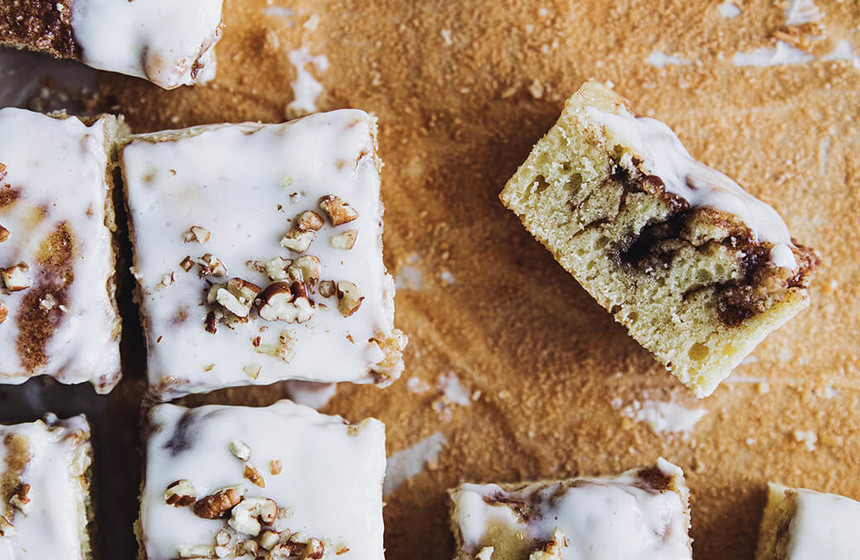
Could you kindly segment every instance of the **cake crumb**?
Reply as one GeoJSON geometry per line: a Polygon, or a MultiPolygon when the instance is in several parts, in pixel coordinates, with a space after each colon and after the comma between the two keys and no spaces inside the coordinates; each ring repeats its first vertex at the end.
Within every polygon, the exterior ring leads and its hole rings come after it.
{"type": "Polygon", "coordinates": [[[818,438],[815,432],[811,430],[806,431],[802,430],[794,430],[794,436],[795,440],[799,443],[803,443],[806,447],[809,452],[814,452],[816,448],[816,443],[818,442],[818,438]]]}

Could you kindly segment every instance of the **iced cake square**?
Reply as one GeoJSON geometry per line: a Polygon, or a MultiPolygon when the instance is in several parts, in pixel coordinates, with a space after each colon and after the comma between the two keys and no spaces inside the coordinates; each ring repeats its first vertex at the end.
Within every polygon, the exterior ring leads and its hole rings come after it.
{"type": "Polygon", "coordinates": [[[772,207],[750,195],[729,177],[693,159],[670,128],[656,119],[636,117],[625,101],[605,86],[590,81],[568,100],[557,124],[536,144],[528,158],[501,192],[501,201],[519,216],[526,228],[553,253],[556,259],[635,339],[699,397],[707,396],[764,338],[809,305],[807,287],[818,260],[812,250],[794,242],[783,219],[772,207]]]}
{"type": "Polygon", "coordinates": [[[390,383],[401,374],[404,339],[394,327],[394,285],[382,261],[382,204],[380,198],[379,160],[375,156],[375,120],[360,110],[343,110],[309,116],[283,125],[217,125],[133,137],[122,149],[139,294],[148,348],[150,385],[156,395],[166,397],[246,384],[269,384],[286,378],[322,382],[390,383]]]}
{"type": "Polygon", "coordinates": [[[95,68],[145,78],[166,89],[206,82],[215,77],[214,45],[220,40],[222,0],[139,0],[133,1],[97,0],[28,0],[0,3],[0,44],[48,53],[56,57],[78,60],[95,68]]]}
{"type": "Polygon", "coordinates": [[[791,488],[771,483],[769,487],[768,500],[761,525],[756,560],[854,560],[860,555],[856,538],[860,522],[860,502],[839,495],[822,493],[807,489],[791,488]]]}
{"type": "Polygon", "coordinates": [[[588,478],[508,484],[463,484],[451,491],[453,528],[457,543],[456,560],[594,560],[601,559],[624,560],[691,560],[689,496],[681,469],[660,458],[657,465],[629,471],[614,477],[588,478]]]}
{"type": "Polygon", "coordinates": [[[36,375],[48,375],[64,383],[91,382],[99,393],[109,392],[120,377],[119,343],[120,323],[114,300],[115,256],[112,233],[114,228],[113,193],[114,146],[119,122],[110,115],[84,121],[59,115],[50,116],[12,108],[0,109],[0,383],[19,384],[36,375]]]}
{"type": "Polygon", "coordinates": [[[89,560],[91,556],[89,536],[87,528],[89,516],[89,469],[92,459],[89,426],[82,415],[61,421],[50,414],[44,421],[6,426],[0,424],[0,558],[12,560],[89,560]]]}
{"type": "Polygon", "coordinates": [[[384,424],[372,418],[352,426],[339,417],[323,415],[286,400],[265,408],[254,408],[210,405],[191,410],[167,403],[151,409],[145,475],[138,532],[142,557],[151,560],[172,560],[178,558],[276,559],[302,559],[383,560],[382,484],[386,462],[384,424]]]}

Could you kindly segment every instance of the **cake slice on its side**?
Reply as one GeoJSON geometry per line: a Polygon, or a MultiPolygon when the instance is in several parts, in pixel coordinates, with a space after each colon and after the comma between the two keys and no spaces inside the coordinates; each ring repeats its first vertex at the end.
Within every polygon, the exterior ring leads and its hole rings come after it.
{"type": "Polygon", "coordinates": [[[767,502],[760,529],[756,560],[856,560],[860,554],[857,544],[857,531],[860,526],[860,503],[840,495],[820,493],[812,490],[791,488],[770,482],[767,502]]]}
{"type": "Polygon", "coordinates": [[[77,60],[95,68],[145,78],[166,89],[206,82],[215,77],[214,47],[220,38],[222,0],[141,0],[135,1],[93,0],[29,0],[22,2],[0,2],[0,45],[39,51],[58,57],[77,60]]]}
{"type": "Polygon", "coordinates": [[[550,250],[563,267],[649,351],[700,398],[708,395],[766,336],[808,306],[807,284],[818,260],[812,250],[794,243],[784,222],[774,209],[742,190],[733,180],[693,159],[670,128],[657,120],[635,117],[623,100],[603,85],[589,82],[568,100],[558,123],[539,142],[500,195],[504,204],[519,216],[528,230],[550,250]]]}
{"type": "Polygon", "coordinates": [[[383,387],[398,378],[403,368],[402,351],[406,339],[394,326],[394,284],[384,265],[382,251],[383,210],[375,142],[376,120],[360,110],[343,110],[312,115],[286,124],[215,125],[132,137],[121,148],[138,290],[149,355],[148,367],[151,389],[161,399],[239,385],[262,385],[292,379],[321,382],[374,383],[383,387]]]}
{"type": "Polygon", "coordinates": [[[234,560],[316,560],[384,560],[383,544],[382,485],[386,462],[384,424],[372,418],[353,425],[336,416],[328,416],[286,400],[267,407],[257,408],[213,405],[190,409],[168,404],[156,406],[150,414],[145,475],[141,498],[141,516],[137,529],[142,559],[159,560],[218,558],[234,560]]]}
{"type": "Polygon", "coordinates": [[[122,125],[113,115],[84,120],[56,115],[50,116],[14,108],[0,109],[0,384],[20,384],[37,375],[48,375],[67,385],[90,381],[99,393],[108,393],[120,379],[119,339],[121,326],[115,302],[115,250],[112,231],[115,227],[113,199],[116,140],[122,125]]]}
{"type": "Polygon", "coordinates": [[[0,530],[0,557],[21,560],[88,560],[92,557],[88,528],[90,504],[89,489],[89,470],[92,460],[89,427],[83,415],[60,421],[51,414],[43,421],[8,426],[0,425],[0,530]]]}
{"type": "Polygon", "coordinates": [[[514,484],[464,484],[451,491],[453,528],[458,546],[455,560],[652,560],[691,560],[689,496],[681,469],[660,458],[656,466],[632,470],[615,477],[575,479],[514,484]]]}

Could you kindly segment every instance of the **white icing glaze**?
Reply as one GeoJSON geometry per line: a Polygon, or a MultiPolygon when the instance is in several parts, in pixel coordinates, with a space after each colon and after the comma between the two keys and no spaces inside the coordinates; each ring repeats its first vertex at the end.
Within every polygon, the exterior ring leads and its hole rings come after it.
{"type": "Polygon", "coordinates": [[[791,249],[793,245],[788,228],[778,213],[770,206],[746,192],[732,179],[696,160],[690,155],[677,136],[666,124],[653,118],[636,117],[620,105],[617,113],[610,113],[591,107],[586,108],[587,114],[606,129],[616,140],[629,146],[642,158],[645,172],[660,178],[664,184],[666,191],[687,200],[691,207],[710,207],[734,215],[744,222],[758,240],[774,244],[770,255],[772,264],[778,267],[795,268],[797,264],[791,249]]]}
{"type": "Polygon", "coordinates": [[[270,383],[288,378],[322,382],[373,382],[369,370],[384,357],[378,346],[368,341],[375,336],[393,336],[394,285],[382,262],[382,211],[379,176],[373,160],[372,118],[356,109],[313,115],[286,125],[228,125],[203,128],[178,141],[152,142],[139,137],[124,149],[125,176],[135,237],[135,263],[148,325],[149,373],[153,387],[169,376],[187,383],[171,393],[198,392],[226,386],[270,383]],[[214,336],[203,328],[208,308],[200,305],[207,286],[194,269],[187,273],[178,266],[186,255],[196,258],[210,252],[225,263],[230,277],[239,277],[263,287],[269,283],[264,274],[248,269],[247,260],[298,257],[278,243],[289,227],[288,221],[304,210],[319,211],[318,200],[325,195],[337,195],[358,211],[358,220],[333,228],[327,220],[306,253],[321,259],[321,279],[354,282],[365,295],[359,310],[345,319],[337,309],[337,298],[310,297],[319,304],[313,318],[302,324],[263,321],[253,313],[249,322],[231,329],[220,323],[214,336]],[[289,331],[295,342],[295,355],[289,363],[256,351],[250,340],[259,335],[264,345],[276,343],[280,330],[289,331]],[[351,228],[360,232],[353,250],[333,249],[328,242],[332,235],[351,228]],[[194,224],[211,231],[211,239],[204,244],[183,242],[182,235],[194,224]],[[165,289],[155,289],[164,275],[174,271],[175,282],[165,289]],[[242,369],[254,363],[263,366],[257,378],[252,380],[242,369]],[[174,317],[181,308],[188,313],[187,320],[178,325],[174,317]]]}
{"type": "Polygon", "coordinates": [[[646,400],[640,403],[638,400],[623,409],[621,413],[637,422],[645,422],[655,434],[680,433],[687,435],[692,432],[696,425],[709,411],[704,408],[687,408],[670,401],[660,401],[646,400]]]}
{"type": "MultiPolygon", "coordinates": [[[[21,192],[15,203],[0,210],[0,224],[11,232],[10,238],[0,244],[0,267],[9,267],[23,261],[29,265],[33,285],[27,289],[0,297],[9,310],[9,316],[0,326],[0,383],[22,383],[34,375],[49,375],[64,383],[92,382],[100,392],[108,392],[119,379],[119,322],[107,284],[114,275],[115,264],[110,231],[105,225],[105,203],[108,192],[106,177],[108,163],[105,142],[105,119],[88,127],[76,118],[59,119],[19,109],[0,109],[0,162],[6,166],[7,176],[0,183],[0,190],[5,183],[21,192]],[[25,298],[46,277],[37,259],[41,243],[62,223],[66,223],[73,234],[76,253],[72,266],[74,277],[71,284],[66,284],[68,300],[45,348],[47,363],[32,372],[27,371],[18,353],[19,319],[25,298]]],[[[43,306],[52,306],[51,299],[43,300],[43,306]]],[[[50,293],[59,294],[60,287],[50,293]]]]}
{"type": "Polygon", "coordinates": [[[810,62],[815,60],[815,56],[807,53],[783,41],[778,41],[776,47],[772,49],[764,47],[760,48],[748,53],[736,53],[733,59],[733,65],[741,67],[753,66],[764,67],[791,64],[801,64],[810,62]]]}
{"type": "Polygon", "coordinates": [[[405,482],[422,472],[429,462],[436,461],[444,448],[449,443],[443,432],[437,432],[432,435],[407,448],[396,452],[388,458],[388,462],[383,492],[384,496],[388,496],[394,492],[405,482]]]}
{"type": "MultiPolygon", "coordinates": [[[[0,560],[82,560],[88,557],[89,545],[86,531],[87,519],[86,509],[87,491],[84,475],[90,463],[89,428],[83,415],[61,421],[49,416],[46,423],[41,421],[11,426],[0,426],[0,476],[4,475],[8,467],[5,460],[8,449],[2,443],[9,434],[16,434],[26,439],[30,458],[19,478],[19,484],[31,484],[27,497],[31,500],[30,509],[26,515],[12,508],[11,520],[18,533],[11,537],[0,537],[0,560]]],[[[0,504],[0,515],[7,509],[7,504],[0,504]]]]}
{"type": "Polygon", "coordinates": [[[194,487],[199,498],[231,485],[244,485],[245,497],[272,498],[280,507],[291,508],[291,514],[283,522],[290,531],[348,546],[350,551],[335,557],[344,560],[383,560],[382,480],[385,468],[384,425],[373,418],[351,427],[340,417],[322,415],[308,408],[284,400],[265,408],[207,406],[190,410],[173,405],[159,405],[152,410],[153,432],[148,442],[145,484],[141,500],[141,516],[143,540],[150,560],[168,560],[176,558],[178,546],[211,545],[217,532],[227,524],[223,521],[198,518],[191,507],[174,507],[165,503],[164,490],[174,481],[187,479],[194,487]],[[232,440],[239,440],[250,448],[250,462],[265,479],[265,488],[259,488],[243,477],[244,464],[229,449],[232,440]],[[277,476],[270,473],[270,462],[274,460],[281,461],[282,471],[277,476]]]}
{"type": "Polygon", "coordinates": [[[147,79],[166,89],[210,81],[215,75],[214,45],[220,37],[220,29],[222,0],[134,0],[75,0],[72,4],[72,25],[76,41],[81,46],[83,62],[95,68],[122,73],[147,79]]]}
{"type": "Polygon", "coordinates": [[[785,11],[785,26],[801,26],[810,23],[818,22],[821,18],[821,14],[816,4],[811,0],[790,0],[785,11]]]}
{"type": "Polygon", "coordinates": [[[646,62],[651,65],[658,68],[664,68],[668,66],[684,66],[693,64],[690,60],[675,56],[666,54],[660,51],[654,51],[646,58],[646,62]]]}
{"type": "MultiPolygon", "coordinates": [[[[561,558],[567,560],[691,560],[688,533],[687,496],[671,491],[660,492],[645,488],[633,470],[613,478],[582,478],[567,486],[559,494],[560,483],[535,483],[508,493],[495,484],[480,485],[464,484],[452,493],[459,516],[455,521],[461,534],[463,546],[467,553],[475,554],[483,547],[499,544],[485,540],[488,527],[494,526],[511,539],[525,538],[538,546],[552,539],[557,527],[568,541],[561,546],[561,558]],[[487,503],[499,497],[528,501],[533,514],[528,521],[522,520],[507,503],[487,503]]],[[[683,474],[679,468],[661,459],[657,465],[664,474],[682,479],[683,474]]]]}
{"type": "Polygon", "coordinates": [[[316,80],[308,69],[310,65],[314,66],[318,72],[325,72],[329,65],[327,57],[323,55],[312,56],[305,46],[289,52],[288,56],[291,64],[296,68],[296,78],[291,84],[293,90],[294,98],[287,106],[287,112],[291,115],[302,115],[317,112],[316,101],[324,90],[322,84],[316,80]]]}
{"type": "Polygon", "coordinates": [[[790,526],[790,543],[786,560],[856,560],[858,556],[857,539],[857,530],[860,525],[860,502],[834,494],[827,494],[805,489],[791,489],[795,494],[797,509],[790,526]]]}
{"type": "Polygon", "coordinates": [[[717,5],[721,15],[725,18],[733,18],[739,16],[741,12],[740,8],[733,2],[727,1],[717,5]]]}

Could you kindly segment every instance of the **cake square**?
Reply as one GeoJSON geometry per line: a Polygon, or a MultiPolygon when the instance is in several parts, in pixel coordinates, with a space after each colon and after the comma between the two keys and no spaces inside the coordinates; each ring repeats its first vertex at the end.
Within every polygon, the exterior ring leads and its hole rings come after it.
{"type": "Polygon", "coordinates": [[[0,424],[0,558],[20,560],[89,560],[91,556],[88,528],[89,496],[89,469],[92,459],[89,427],[83,415],[59,421],[54,415],[48,415],[44,421],[7,426],[0,424]]]}
{"type": "Polygon", "coordinates": [[[656,465],[629,471],[615,477],[575,479],[508,484],[463,484],[449,492],[452,500],[452,524],[457,543],[456,560],[559,560],[566,558],[629,560],[656,558],[663,560],[691,560],[689,496],[681,469],[660,458],[656,465]]]}
{"type": "Polygon", "coordinates": [[[646,349],[699,397],[707,397],[764,338],[809,305],[807,287],[818,260],[813,251],[794,242],[785,223],[774,209],[747,193],[729,177],[693,159],[670,128],[655,119],[635,117],[625,101],[604,86],[590,81],[568,100],[558,122],[535,147],[500,195],[503,203],[518,215],[527,229],[552,252],[558,262],[646,349]]]}
{"type": "Polygon", "coordinates": [[[143,0],[120,2],[112,0],[31,0],[24,2],[0,2],[0,44],[48,53],[56,57],[78,60],[95,68],[144,78],[166,89],[206,82],[215,77],[214,45],[220,40],[222,25],[221,20],[222,0],[143,0]]]}
{"type": "Polygon", "coordinates": [[[767,502],[760,529],[756,560],[844,560],[855,559],[859,556],[856,540],[857,531],[860,526],[860,502],[839,495],[822,493],[807,489],[791,488],[770,482],[767,502]]]}
{"type": "Polygon", "coordinates": [[[162,398],[238,385],[267,384],[288,379],[324,382],[389,383],[401,375],[404,338],[394,327],[394,284],[382,261],[382,204],[380,198],[379,162],[375,156],[375,120],[360,110],[338,110],[279,125],[217,125],[133,137],[121,148],[134,251],[134,266],[147,341],[151,390],[162,398]]]}
{"type": "Polygon", "coordinates": [[[262,408],[209,405],[191,410],[167,403],[152,408],[138,536],[143,557],[152,560],[171,560],[177,558],[221,558],[251,560],[258,558],[336,558],[344,560],[383,560],[382,484],[386,462],[384,424],[372,418],[352,426],[339,417],[325,415],[287,400],[262,408]]]}
{"type": "Polygon", "coordinates": [[[59,115],[50,116],[12,108],[0,109],[0,384],[19,384],[36,375],[47,375],[68,384],[90,381],[99,393],[109,392],[120,378],[119,338],[121,327],[114,299],[115,270],[113,189],[114,149],[119,123],[112,115],[83,120],[59,115]]]}

